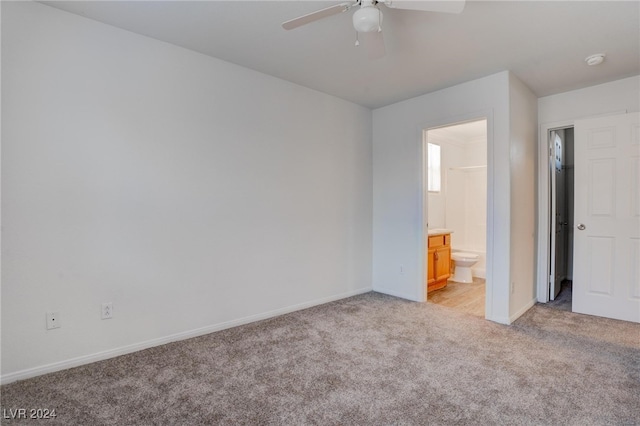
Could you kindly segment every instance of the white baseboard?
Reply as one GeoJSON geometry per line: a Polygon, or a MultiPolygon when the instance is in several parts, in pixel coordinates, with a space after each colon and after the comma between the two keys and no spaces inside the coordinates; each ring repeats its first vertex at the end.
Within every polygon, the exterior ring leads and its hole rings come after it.
{"type": "Polygon", "coordinates": [[[521,316],[528,310],[537,302],[536,297],[530,301],[526,303],[523,307],[513,314],[508,317],[504,317],[500,316],[491,318],[486,318],[494,322],[506,325],[510,325],[521,316]]]}
{"type": "Polygon", "coordinates": [[[411,295],[403,293],[397,292],[397,291],[385,288],[373,288],[373,291],[384,294],[404,299],[417,302],[422,302],[416,298],[415,295],[411,295]]]}
{"type": "Polygon", "coordinates": [[[486,318],[487,320],[501,324],[508,325],[512,324],[511,323],[509,318],[507,317],[493,317],[491,318],[486,318]]]}
{"type": "Polygon", "coordinates": [[[538,299],[534,298],[526,304],[520,309],[509,317],[509,323],[512,323],[521,316],[532,307],[534,306],[538,299]]]}
{"type": "Polygon", "coordinates": [[[176,341],[183,340],[246,324],[301,310],[372,291],[372,288],[368,287],[355,290],[278,309],[238,319],[190,330],[113,349],[49,364],[10,373],[0,376],[0,384],[6,384],[16,381],[96,362],[176,341]]]}

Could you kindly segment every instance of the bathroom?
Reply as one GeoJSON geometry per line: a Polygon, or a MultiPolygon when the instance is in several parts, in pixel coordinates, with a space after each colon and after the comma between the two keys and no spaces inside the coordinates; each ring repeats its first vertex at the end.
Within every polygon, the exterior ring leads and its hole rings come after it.
{"type": "Polygon", "coordinates": [[[472,314],[484,317],[486,264],[487,158],[487,121],[484,119],[440,128],[430,129],[426,132],[428,165],[427,180],[428,195],[427,201],[429,241],[441,233],[445,233],[445,240],[450,246],[451,275],[433,292],[429,284],[428,301],[467,311],[472,314]],[[470,263],[468,267],[456,267],[456,263],[470,263]]]}

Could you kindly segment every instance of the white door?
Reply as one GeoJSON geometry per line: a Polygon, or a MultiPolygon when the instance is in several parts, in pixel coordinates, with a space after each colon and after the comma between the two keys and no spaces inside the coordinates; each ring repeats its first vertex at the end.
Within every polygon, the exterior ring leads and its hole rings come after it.
{"type": "Polygon", "coordinates": [[[640,113],[626,114],[575,121],[575,178],[573,311],[588,314],[636,322],[640,322],[640,113]]]}

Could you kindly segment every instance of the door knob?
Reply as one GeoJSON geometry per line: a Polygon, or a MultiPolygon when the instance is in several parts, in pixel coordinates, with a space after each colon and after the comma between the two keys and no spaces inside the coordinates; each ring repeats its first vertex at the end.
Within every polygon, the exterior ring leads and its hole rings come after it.
{"type": "Polygon", "coordinates": [[[578,230],[585,230],[586,228],[587,227],[583,224],[578,224],[577,227],[578,230]]]}

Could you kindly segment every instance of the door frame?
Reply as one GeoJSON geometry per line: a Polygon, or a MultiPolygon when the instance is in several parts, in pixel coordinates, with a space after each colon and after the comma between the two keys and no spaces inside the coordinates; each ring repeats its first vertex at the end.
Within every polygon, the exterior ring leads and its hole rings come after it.
{"type": "MultiPolygon", "coordinates": [[[[628,113],[627,109],[596,115],[540,124],[538,132],[538,203],[537,226],[537,267],[536,271],[537,291],[537,301],[541,303],[548,303],[550,287],[549,277],[550,265],[550,257],[553,254],[550,249],[551,233],[550,176],[549,172],[550,164],[550,158],[548,148],[549,133],[553,130],[574,127],[576,120],[628,113]]],[[[575,139],[574,144],[579,143],[575,139]]]]}
{"type": "Polygon", "coordinates": [[[493,110],[489,109],[463,115],[448,117],[435,121],[426,122],[419,126],[417,138],[419,142],[421,155],[419,159],[421,166],[419,204],[420,211],[419,234],[422,238],[419,250],[420,282],[416,283],[419,290],[416,294],[421,295],[421,302],[427,302],[427,292],[426,283],[428,272],[428,266],[426,262],[428,234],[428,199],[426,195],[427,188],[426,184],[428,163],[427,142],[426,134],[428,130],[437,128],[448,127],[475,121],[486,120],[487,132],[487,189],[486,212],[486,251],[485,256],[486,260],[485,311],[485,319],[493,320],[492,312],[493,300],[493,286],[494,240],[493,235],[494,197],[493,189],[494,185],[494,136],[493,131],[494,123],[493,110]]]}

